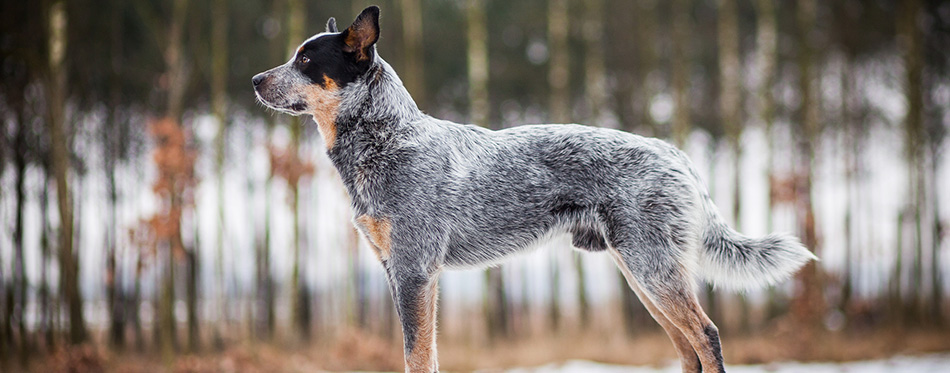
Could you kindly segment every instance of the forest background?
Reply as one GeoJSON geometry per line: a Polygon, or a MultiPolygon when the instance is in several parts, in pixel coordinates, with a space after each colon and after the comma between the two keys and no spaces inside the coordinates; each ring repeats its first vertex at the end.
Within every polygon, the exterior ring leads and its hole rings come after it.
{"type": "MultiPolygon", "coordinates": [[[[170,370],[401,369],[401,335],[382,270],[351,225],[347,197],[310,118],[294,119],[256,105],[249,78],[286,60],[301,41],[322,30],[330,15],[345,27],[370,1],[238,0],[7,0],[0,17],[0,370],[170,370]]],[[[950,119],[950,3],[937,0],[668,0],[463,0],[382,0],[380,55],[392,64],[421,108],[436,117],[498,129],[525,123],[584,123],[667,139],[690,153],[726,220],[748,235],[791,231],[821,258],[784,284],[739,294],[701,287],[703,305],[722,331],[727,361],[840,360],[950,349],[948,224],[950,215],[950,167],[945,149],[950,119]]],[[[495,269],[446,272],[443,276],[439,335],[444,369],[494,368],[579,358],[620,363],[654,363],[675,357],[670,344],[605,255],[577,253],[563,237],[495,269]]]]}

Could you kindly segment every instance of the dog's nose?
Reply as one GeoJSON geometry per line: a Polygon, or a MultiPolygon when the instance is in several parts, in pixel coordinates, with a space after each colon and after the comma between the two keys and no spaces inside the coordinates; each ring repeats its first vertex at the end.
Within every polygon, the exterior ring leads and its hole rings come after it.
{"type": "Polygon", "coordinates": [[[264,74],[256,74],[252,79],[252,83],[254,87],[256,87],[260,85],[263,82],[264,78],[264,74]]]}

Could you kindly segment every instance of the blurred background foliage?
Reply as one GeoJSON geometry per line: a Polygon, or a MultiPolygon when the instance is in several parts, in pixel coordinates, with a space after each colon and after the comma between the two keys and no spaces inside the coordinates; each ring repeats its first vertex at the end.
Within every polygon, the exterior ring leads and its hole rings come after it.
{"type": "MultiPolygon", "coordinates": [[[[205,370],[274,368],[401,369],[400,336],[383,274],[351,226],[346,198],[310,118],[291,119],[256,104],[249,77],[285,61],[304,38],[321,31],[331,15],[344,27],[370,1],[242,0],[4,0],[0,27],[0,369],[146,369],[205,370]],[[286,359],[288,345],[307,358],[286,359]]],[[[744,295],[702,289],[703,304],[723,332],[728,360],[859,358],[896,352],[879,342],[900,339],[910,351],[949,349],[947,223],[950,218],[950,168],[946,161],[945,138],[950,119],[950,3],[937,0],[797,0],[528,0],[382,0],[380,55],[393,65],[422,109],[437,117],[499,129],[524,123],[578,122],[669,139],[694,157],[725,216],[747,233],[791,230],[821,257],[790,282],[744,295]]],[[[572,253],[561,239],[547,249],[496,269],[445,274],[440,320],[444,367],[459,370],[580,357],[629,363],[674,356],[659,330],[605,257],[572,253]]]]}

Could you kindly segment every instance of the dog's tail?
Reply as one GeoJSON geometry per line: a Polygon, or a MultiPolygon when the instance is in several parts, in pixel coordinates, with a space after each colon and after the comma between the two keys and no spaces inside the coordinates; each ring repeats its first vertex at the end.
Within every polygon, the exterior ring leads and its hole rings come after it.
{"type": "Polygon", "coordinates": [[[697,270],[700,277],[717,286],[733,289],[741,290],[773,284],[789,277],[807,262],[819,259],[803,246],[797,238],[784,234],[772,234],[759,238],[754,238],[743,235],[730,227],[723,221],[708,195],[704,195],[703,209],[706,214],[706,226],[702,234],[702,247],[699,251],[697,270]]]}

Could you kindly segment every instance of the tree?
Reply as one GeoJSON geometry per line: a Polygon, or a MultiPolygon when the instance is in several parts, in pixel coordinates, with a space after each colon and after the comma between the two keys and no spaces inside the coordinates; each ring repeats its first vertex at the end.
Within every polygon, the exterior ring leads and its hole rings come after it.
{"type": "MultiPolygon", "coordinates": [[[[738,31],[738,8],[735,0],[718,0],[718,53],[720,80],[719,106],[721,120],[733,152],[733,177],[732,190],[733,194],[732,215],[734,227],[740,230],[741,218],[742,153],[741,137],[743,128],[743,119],[741,115],[741,83],[739,74],[740,64],[739,38],[738,31]]],[[[740,323],[743,330],[747,329],[749,305],[744,296],[739,294],[739,300],[741,310],[740,323]]]]}
{"type": "Polygon", "coordinates": [[[47,100],[49,113],[48,128],[51,140],[51,153],[53,172],[55,177],[60,220],[59,256],[60,270],[60,289],[67,304],[70,324],[68,341],[74,345],[87,341],[88,336],[82,309],[82,297],[78,287],[78,265],[73,248],[73,205],[68,178],[69,166],[68,143],[64,124],[65,118],[64,114],[66,94],[65,80],[66,76],[63,65],[66,47],[67,14],[65,2],[60,0],[51,5],[49,13],[49,65],[47,91],[47,100]]]}
{"type": "MultiPolygon", "coordinates": [[[[485,127],[494,127],[489,125],[490,111],[488,92],[489,67],[488,60],[488,37],[484,9],[484,4],[482,0],[469,0],[466,5],[468,70],[470,110],[471,119],[475,124],[485,127]]],[[[508,317],[507,296],[504,280],[504,275],[500,268],[486,269],[484,279],[486,295],[484,308],[488,331],[491,338],[508,336],[508,317]]]]}
{"type": "Polygon", "coordinates": [[[150,122],[149,131],[157,145],[152,153],[158,176],[152,188],[160,200],[160,210],[152,217],[144,221],[146,238],[142,241],[146,249],[145,253],[154,255],[156,262],[163,264],[162,285],[159,295],[159,342],[162,353],[167,362],[171,362],[177,346],[175,320],[173,310],[175,295],[174,268],[180,260],[189,260],[188,251],[185,247],[181,235],[182,213],[193,204],[191,191],[196,183],[194,172],[195,152],[187,146],[188,136],[182,125],[169,117],[150,122]]]}
{"type": "MultiPolygon", "coordinates": [[[[291,194],[290,198],[293,214],[292,242],[293,248],[293,266],[291,278],[291,304],[293,327],[304,340],[308,340],[310,336],[309,294],[301,279],[306,277],[302,275],[301,259],[300,228],[299,192],[298,179],[287,178],[291,194]]],[[[288,0],[287,7],[288,49],[293,50],[304,37],[304,23],[306,11],[302,0],[288,0]]],[[[290,122],[291,138],[291,152],[295,158],[299,149],[302,126],[301,117],[293,117],[290,122]]]]}
{"type": "Polygon", "coordinates": [[[569,61],[568,38],[570,27],[568,16],[568,5],[567,0],[551,0],[548,5],[548,40],[550,55],[548,74],[548,81],[550,89],[549,107],[551,123],[567,123],[571,121],[571,113],[569,79],[569,61]]]}
{"type": "MultiPolygon", "coordinates": [[[[211,92],[212,110],[218,124],[218,132],[215,142],[215,163],[217,182],[218,211],[216,253],[216,281],[217,305],[220,314],[224,315],[229,310],[224,283],[224,264],[225,222],[224,171],[227,152],[226,141],[228,132],[227,103],[228,49],[228,0],[213,0],[212,6],[211,22],[212,26],[211,45],[211,92]]],[[[221,322],[215,328],[216,341],[221,341],[221,322]]]]}
{"type": "Polygon", "coordinates": [[[902,2],[898,22],[898,44],[901,48],[904,65],[904,92],[908,106],[904,120],[905,142],[905,153],[908,170],[908,198],[906,210],[913,225],[913,258],[909,299],[909,312],[903,315],[909,319],[920,320],[926,317],[921,306],[923,279],[923,247],[924,243],[923,226],[926,198],[925,139],[923,109],[923,69],[924,65],[922,48],[923,38],[918,19],[921,11],[920,0],[909,0],[902,2]]]}
{"type": "MultiPolygon", "coordinates": [[[[650,112],[651,101],[657,90],[656,84],[650,80],[650,74],[657,69],[658,60],[656,40],[657,28],[657,0],[645,0],[638,3],[636,23],[639,31],[636,41],[639,52],[638,57],[639,70],[637,73],[640,90],[639,125],[643,125],[651,136],[660,136],[657,124],[650,112]]],[[[627,282],[621,273],[618,278],[623,285],[622,289],[627,290],[627,282]]],[[[626,291],[631,299],[638,302],[632,291],[626,291]]]]}
{"type": "MultiPolygon", "coordinates": [[[[555,123],[567,123],[571,121],[571,113],[569,81],[569,60],[568,39],[570,27],[568,15],[568,5],[567,0],[553,0],[548,3],[548,43],[550,54],[548,74],[548,84],[550,92],[548,107],[550,122],[555,123]]],[[[551,261],[552,280],[549,310],[550,321],[555,331],[559,328],[561,323],[560,292],[560,261],[558,255],[553,255],[551,261]]]]}
{"type": "MultiPolygon", "coordinates": [[[[301,181],[312,176],[314,172],[314,165],[302,159],[299,155],[298,147],[292,142],[287,149],[281,150],[273,147],[269,148],[271,168],[273,174],[285,180],[291,193],[288,200],[294,212],[295,223],[299,218],[299,199],[297,187],[301,181]]],[[[292,281],[291,288],[295,291],[293,295],[292,306],[296,307],[293,312],[293,327],[306,329],[297,331],[300,338],[309,339],[310,331],[308,310],[303,293],[306,292],[292,281]]],[[[295,224],[293,228],[293,242],[296,261],[299,261],[299,227],[295,224]]],[[[300,282],[299,264],[295,264],[292,280],[300,282]]]]}
{"type": "MultiPolygon", "coordinates": [[[[802,243],[820,258],[820,253],[812,201],[812,180],[813,172],[811,163],[814,158],[814,143],[819,132],[819,103],[816,98],[817,94],[814,69],[815,51],[811,35],[815,26],[816,4],[814,0],[804,0],[797,4],[796,14],[798,30],[798,63],[799,75],[798,88],[801,99],[799,114],[800,123],[796,128],[796,133],[798,147],[797,172],[795,187],[797,217],[802,243]]],[[[821,292],[820,269],[815,261],[810,261],[797,275],[798,285],[801,290],[792,305],[793,317],[803,326],[812,329],[819,325],[824,306],[821,292]]]]}
{"type": "Polygon", "coordinates": [[[17,208],[14,218],[14,228],[13,237],[14,251],[12,287],[12,301],[8,304],[12,307],[10,315],[16,322],[16,328],[19,335],[19,340],[21,359],[25,362],[29,355],[30,351],[24,311],[27,305],[27,280],[25,270],[23,253],[24,249],[23,237],[24,233],[24,227],[23,214],[25,209],[24,205],[26,201],[25,192],[25,173],[29,158],[28,131],[23,113],[23,107],[19,106],[17,110],[17,127],[13,139],[13,162],[15,178],[14,192],[17,208]]]}
{"type": "Polygon", "coordinates": [[[485,21],[483,0],[468,0],[466,4],[468,73],[469,87],[470,115],[472,122],[483,127],[488,126],[489,110],[488,81],[489,77],[488,68],[487,33],[485,21]]]}
{"type": "MultiPolygon", "coordinates": [[[[775,151],[774,133],[775,109],[775,98],[773,94],[776,78],[777,40],[778,35],[775,6],[775,0],[756,0],[754,4],[757,18],[756,61],[761,77],[756,93],[758,110],[764,127],[767,144],[766,175],[769,183],[768,208],[766,227],[768,231],[773,231],[773,209],[779,201],[773,198],[773,192],[777,187],[775,175],[773,155],[775,151]]],[[[772,317],[778,313],[777,299],[779,295],[774,287],[770,287],[767,311],[768,317],[772,317]]]]}
{"type": "MultiPolygon", "coordinates": [[[[179,257],[187,261],[189,275],[194,271],[194,255],[187,252],[182,239],[181,220],[184,209],[188,206],[187,193],[194,183],[194,172],[193,167],[195,155],[186,147],[187,136],[180,123],[189,74],[182,45],[188,5],[187,0],[174,0],[168,27],[168,37],[164,52],[164,59],[168,82],[164,118],[150,122],[149,133],[155,138],[157,146],[152,156],[160,175],[153,188],[163,201],[163,210],[149,221],[157,244],[164,250],[164,270],[159,298],[159,325],[158,338],[163,358],[167,363],[171,363],[177,347],[176,319],[174,314],[175,290],[175,268],[179,257]]],[[[195,279],[188,276],[187,297],[189,319],[192,319],[193,293],[196,288],[195,279]]],[[[192,329],[189,321],[189,342],[197,338],[197,331],[192,329]]]]}
{"type": "Polygon", "coordinates": [[[107,118],[101,129],[103,157],[108,178],[109,211],[106,232],[106,294],[109,310],[110,321],[109,328],[109,342],[112,347],[121,349],[125,346],[126,297],[121,288],[121,277],[119,276],[117,247],[118,243],[118,188],[115,174],[119,158],[124,155],[124,146],[128,132],[125,128],[129,123],[120,123],[120,108],[123,97],[121,83],[124,34],[121,29],[121,2],[114,2],[109,13],[110,44],[109,57],[112,70],[109,83],[109,95],[110,107],[107,118]]]}
{"type": "Polygon", "coordinates": [[[672,0],[672,7],[673,16],[672,25],[672,56],[671,60],[672,70],[672,82],[674,106],[672,129],[674,142],[680,147],[684,146],[690,131],[689,81],[690,77],[690,42],[691,7],[690,0],[672,0]]]}
{"type": "MultiPolygon", "coordinates": [[[[590,112],[588,121],[592,125],[603,126],[606,116],[607,88],[603,47],[603,0],[591,0],[586,2],[586,6],[584,11],[583,34],[586,48],[585,59],[585,95],[590,112]]],[[[583,263],[583,257],[575,254],[574,258],[575,270],[578,276],[578,301],[582,328],[588,327],[590,322],[590,308],[587,296],[586,279],[583,263]]]]}
{"type": "Polygon", "coordinates": [[[407,89],[419,107],[424,109],[426,105],[424,50],[423,45],[423,35],[422,30],[423,26],[422,13],[419,0],[400,0],[399,5],[401,9],[405,65],[401,75],[407,89]]]}
{"type": "Polygon", "coordinates": [[[742,148],[740,143],[742,130],[741,107],[741,84],[739,74],[740,63],[737,6],[735,0],[719,0],[718,25],[720,92],[719,98],[721,119],[734,153],[734,171],[732,216],[737,227],[739,223],[741,188],[741,160],[742,148]]]}

